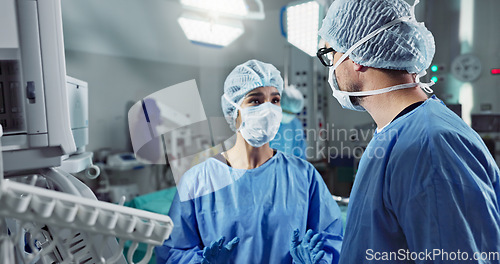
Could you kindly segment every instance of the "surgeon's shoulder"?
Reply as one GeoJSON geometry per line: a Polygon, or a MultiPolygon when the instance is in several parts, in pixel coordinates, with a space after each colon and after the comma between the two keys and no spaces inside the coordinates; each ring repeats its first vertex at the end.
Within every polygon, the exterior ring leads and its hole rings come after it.
{"type": "Polygon", "coordinates": [[[463,137],[472,139],[472,138],[476,139],[477,135],[458,115],[453,112],[446,106],[442,102],[433,100],[429,103],[424,112],[420,113],[422,115],[426,117],[421,119],[423,122],[419,125],[423,127],[425,133],[429,138],[430,140],[437,141],[442,141],[442,139],[447,138],[450,140],[455,140],[463,137]]]}
{"type": "Polygon", "coordinates": [[[210,176],[209,172],[214,170],[215,167],[219,166],[218,161],[213,158],[210,158],[200,163],[193,166],[184,173],[179,181],[178,186],[181,187],[189,187],[185,185],[187,185],[194,182],[199,182],[199,180],[208,176],[210,176]]]}
{"type": "Polygon", "coordinates": [[[429,99],[421,106],[407,115],[400,118],[401,119],[395,127],[397,130],[397,140],[406,144],[414,143],[424,147],[422,144],[427,144],[429,140],[439,139],[443,134],[452,133],[470,133],[471,129],[467,126],[463,120],[454,113],[440,101],[435,97],[429,99]]]}
{"type": "Polygon", "coordinates": [[[279,151],[278,151],[277,155],[281,155],[281,159],[283,160],[286,165],[297,171],[301,171],[302,172],[306,171],[309,172],[314,171],[316,170],[314,166],[309,162],[301,158],[279,151]]]}
{"type": "Polygon", "coordinates": [[[303,166],[310,163],[303,159],[287,153],[277,150],[277,151],[276,155],[280,155],[280,158],[288,163],[292,164],[301,165],[303,166]]]}
{"type": "MultiPolygon", "coordinates": [[[[445,164],[449,164],[452,159],[455,163],[457,158],[466,156],[472,153],[483,155],[486,150],[480,136],[471,128],[457,115],[441,102],[433,99],[424,109],[418,113],[417,117],[404,137],[397,138],[403,148],[404,157],[414,156],[421,157],[425,155],[428,157],[427,162],[435,165],[436,168],[440,168],[445,164]]],[[[477,159],[471,156],[471,158],[477,159]]]]}
{"type": "MultiPolygon", "coordinates": [[[[443,135],[450,133],[454,123],[458,123],[453,113],[448,112],[448,108],[439,101],[431,98],[415,110],[397,120],[397,123],[384,132],[394,136],[389,138],[395,145],[387,150],[391,152],[391,160],[401,161],[399,159],[405,159],[409,157],[420,157],[423,155],[435,155],[435,142],[439,142],[443,135]]],[[[387,139],[382,137],[382,140],[387,139]]]]}

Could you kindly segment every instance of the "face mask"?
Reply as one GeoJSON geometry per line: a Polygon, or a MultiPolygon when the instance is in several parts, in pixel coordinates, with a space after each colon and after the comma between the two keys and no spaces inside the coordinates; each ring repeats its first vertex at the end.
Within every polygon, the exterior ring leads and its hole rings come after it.
{"type": "Polygon", "coordinates": [[[237,109],[241,111],[241,118],[242,122],[238,130],[240,132],[247,143],[254,147],[260,147],[274,139],[280,126],[280,123],[282,119],[282,108],[269,102],[264,103],[257,106],[242,108],[233,102],[224,94],[224,98],[237,109]]]}
{"type": "Polygon", "coordinates": [[[362,106],[357,104],[355,105],[351,102],[350,93],[341,91],[338,85],[338,83],[335,74],[335,67],[334,69],[333,67],[329,69],[329,79],[328,81],[332,89],[333,95],[341,105],[343,108],[352,110],[361,111],[365,111],[365,110],[362,106]]]}
{"type": "Polygon", "coordinates": [[[433,93],[433,90],[429,88],[434,84],[434,82],[428,83],[420,83],[419,79],[426,74],[426,70],[417,75],[415,83],[410,83],[397,85],[381,89],[362,92],[351,92],[341,91],[338,85],[335,74],[335,70],[353,51],[371,38],[382,32],[395,24],[410,20],[414,16],[409,16],[396,19],[388,23],[364,37],[352,46],[335,64],[329,71],[329,79],[328,81],[331,87],[334,96],[343,108],[358,111],[367,111],[360,105],[354,105],[351,100],[350,96],[366,96],[380,94],[402,89],[415,87],[418,85],[428,93],[433,93]]]}

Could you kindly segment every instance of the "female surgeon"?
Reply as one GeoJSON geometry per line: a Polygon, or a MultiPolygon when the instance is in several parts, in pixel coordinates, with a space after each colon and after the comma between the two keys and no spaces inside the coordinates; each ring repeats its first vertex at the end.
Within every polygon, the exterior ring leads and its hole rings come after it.
{"type": "Polygon", "coordinates": [[[304,160],[284,154],[269,147],[269,141],[273,139],[279,128],[281,119],[280,96],[283,89],[283,81],[278,70],[273,65],[254,60],[250,60],[236,67],[229,75],[224,84],[224,93],[221,99],[222,109],[229,124],[236,133],[236,143],[232,148],[195,166],[184,174],[178,185],[178,191],[169,213],[175,225],[170,238],[161,246],[156,248],[157,263],[312,263],[337,263],[341,246],[343,235],[340,211],[319,174],[311,164],[304,160]]]}

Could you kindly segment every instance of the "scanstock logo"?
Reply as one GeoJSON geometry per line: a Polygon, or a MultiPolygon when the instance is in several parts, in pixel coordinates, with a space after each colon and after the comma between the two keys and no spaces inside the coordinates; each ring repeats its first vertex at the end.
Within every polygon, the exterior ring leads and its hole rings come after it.
{"type": "Polygon", "coordinates": [[[170,166],[182,201],[195,198],[217,190],[232,183],[235,178],[223,179],[210,175],[214,177],[200,179],[200,175],[188,172],[193,167],[223,151],[232,145],[235,139],[235,135],[229,128],[224,117],[213,117],[207,118],[198,88],[195,80],[190,80],[160,90],[135,103],[128,112],[129,131],[135,156],[140,161],[147,164],[162,164],[170,166]]]}

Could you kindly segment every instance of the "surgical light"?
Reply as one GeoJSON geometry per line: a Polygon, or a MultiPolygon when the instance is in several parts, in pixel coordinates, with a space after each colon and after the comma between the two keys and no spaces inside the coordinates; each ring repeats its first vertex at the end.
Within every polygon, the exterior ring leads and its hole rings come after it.
{"type": "Polygon", "coordinates": [[[181,4],[188,8],[205,11],[232,15],[239,16],[246,16],[248,13],[248,9],[244,0],[180,0],[181,4]]]}
{"type": "Polygon", "coordinates": [[[178,20],[179,23],[187,38],[192,42],[196,44],[202,44],[219,48],[227,46],[239,37],[244,33],[244,27],[240,21],[236,21],[220,19],[215,20],[206,18],[192,14],[183,14],[178,20]]]}
{"type": "Polygon", "coordinates": [[[306,53],[311,56],[315,56],[318,48],[318,40],[319,42],[318,32],[320,25],[320,20],[322,13],[322,7],[317,1],[301,1],[288,4],[286,8],[287,24],[287,41],[306,53]]]}

